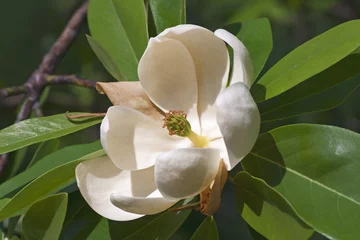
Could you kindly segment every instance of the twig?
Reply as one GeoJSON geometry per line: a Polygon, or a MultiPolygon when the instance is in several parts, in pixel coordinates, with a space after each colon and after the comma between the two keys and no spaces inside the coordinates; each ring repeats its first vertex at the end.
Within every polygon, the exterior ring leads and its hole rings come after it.
{"type": "MultiPolygon", "coordinates": [[[[11,87],[3,89],[0,89],[0,100],[7,97],[17,95],[24,93],[24,102],[20,110],[15,122],[16,123],[28,118],[33,109],[36,115],[42,115],[40,107],[40,104],[38,104],[39,98],[45,86],[52,84],[73,84],[85,87],[95,88],[95,82],[78,78],[72,75],[58,76],[51,76],[58,64],[69,48],[78,34],[82,25],[86,19],[86,15],[89,2],[90,1],[86,0],[74,13],[66,25],[63,31],[47,53],[43,58],[37,69],[33,72],[24,85],[15,87],[11,87]]],[[[1,175],[8,160],[8,154],[0,155],[0,175],[1,175]]]]}

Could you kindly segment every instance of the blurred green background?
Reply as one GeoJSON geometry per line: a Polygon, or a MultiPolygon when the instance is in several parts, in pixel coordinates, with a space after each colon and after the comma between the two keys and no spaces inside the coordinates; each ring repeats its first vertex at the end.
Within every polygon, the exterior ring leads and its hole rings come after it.
{"type": "MultiPolygon", "coordinates": [[[[286,54],[304,42],[337,25],[360,16],[360,1],[352,0],[254,0],[187,0],[187,21],[214,30],[230,23],[265,17],[269,18],[272,27],[274,47],[263,73],[286,54]]],[[[0,25],[1,29],[0,48],[0,88],[23,84],[38,65],[44,55],[61,32],[72,12],[83,1],[75,0],[39,0],[35,1],[2,1],[0,9],[0,25]]],[[[67,111],[105,112],[110,103],[106,97],[98,94],[95,90],[71,86],[52,86],[43,107],[44,116],[67,111]]],[[[82,31],[57,69],[57,74],[75,74],[80,77],[97,81],[114,81],[97,59],[87,42],[85,35],[90,33],[85,25],[82,31]]],[[[267,128],[272,128],[279,125],[298,122],[304,122],[337,125],[360,133],[360,109],[356,104],[360,99],[360,89],[357,89],[342,105],[330,111],[303,115],[296,118],[271,123],[267,128]]],[[[232,197],[232,187],[228,184],[225,189],[224,200],[220,210],[215,216],[218,226],[221,239],[251,239],[251,232],[235,209],[235,201],[232,197]]],[[[21,104],[23,96],[8,98],[0,101],[0,130],[14,122],[19,104],[21,104]]],[[[61,138],[61,146],[90,142],[99,138],[98,126],[61,138]]],[[[188,239],[204,217],[194,212],[184,225],[173,238],[178,239],[188,239]]],[[[35,147],[27,152],[26,157],[30,159],[35,147]]]]}

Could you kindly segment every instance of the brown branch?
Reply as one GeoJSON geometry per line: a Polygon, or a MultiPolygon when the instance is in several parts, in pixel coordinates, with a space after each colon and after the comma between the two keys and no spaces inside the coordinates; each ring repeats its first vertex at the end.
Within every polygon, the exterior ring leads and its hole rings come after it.
{"type": "MultiPolygon", "coordinates": [[[[78,78],[73,75],[56,76],[51,75],[55,70],[58,64],[69,48],[77,36],[80,30],[82,25],[85,21],[89,0],[86,0],[74,13],[66,25],[63,31],[44,57],[37,69],[33,72],[24,85],[2,89],[0,89],[0,100],[7,97],[25,93],[24,102],[20,110],[15,122],[16,123],[28,118],[33,110],[36,116],[41,116],[42,114],[39,102],[39,98],[45,86],[55,84],[73,84],[84,87],[95,88],[95,82],[78,78]]],[[[1,175],[8,160],[8,154],[0,155],[0,175],[1,175]]]]}
{"type": "Polygon", "coordinates": [[[17,86],[5,88],[4,89],[0,89],[0,100],[7,97],[12,96],[13,96],[25,93],[26,90],[24,85],[20,86],[17,86]]]}

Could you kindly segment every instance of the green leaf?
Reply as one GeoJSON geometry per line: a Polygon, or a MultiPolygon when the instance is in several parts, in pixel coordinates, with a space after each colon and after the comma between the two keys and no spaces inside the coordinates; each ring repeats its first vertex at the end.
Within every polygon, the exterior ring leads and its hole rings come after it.
{"type": "Polygon", "coordinates": [[[36,179],[25,187],[20,191],[12,198],[7,203],[0,211],[0,221],[6,218],[18,215],[27,208],[33,203],[38,200],[65,187],[74,182],[75,178],[75,169],[77,165],[86,159],[97,157],[104,155],[104,150],[99,150],[84,157],[77,160],[66,163],[59,166],[45,173],[36,179]]]}
{"type": "Polygon", "coordinates": [[[0,198],[4,197],[36,178],[48,171],[58,166],[69,162],[74,160],[85,156],[91,153],[102,149],[100,141],[96,141],[88,144],[75,145],[66,147],[46,156],[40,160],[33,166],[5,182],[0,185],[0,198]]]}
{"type": "Polygon", "coordinates": [[[286,200],[262,180],[251,176],[245,172],[241,172],[236,175],[234,180],[237,187],[236,190],[237,206],[242,216],[247,223],[260,234],[268,239],[297,239],[301,240],[310,238],[314,231],[300,219],[286,200]]]}
{"type": "Polygon", "coordinates": [[[28,168],[35,164],[36,163],[40,160],[47,155],[52,153],[58,150],[59,148],[60,143],[60,139],[59,138],[55,138],[57,139],[54,139],[47,141],[41,143],[34,154],[28,166],[28,168]]]}
{"type": "MultiPolygon", "coordinates": [[[[129,1],[117,0],[92,0],[89,5],[88,14],[88,21],[92,37],[102,48],[110,58],[112,63],[116,63],[116,72],[121,72],[122,79],[117,78],[117,80],[123,80],[134,81],[138,80],[137,71],[137,65],[147,45],[148,37],[145,12],[145,8],[143,0],[133,0],[129,1]]],[[[107,69],[111,66],[105,65],[107,69]]]]}
{"type": "Polygon", "coordinates": [[[158,34],[165,30],[167,28],[173,27],[177,25],[186,23],[186,0],[174,0],[170,1],[166,0],[150,0],[149,2],[151,10],[152,15],[154,20],[156,30],[158,34]]]}
{"type": "Polygon", "coordinates": [[[35,203],[31,206],[24,216],[22,223],[22,232],[24,239],[29,240],[40,240],[38,239],[47,240],[51,240],[58,239],[60,235],[61,230],[64,220],[66,212],[68,198],[66,193],[60,193],[46,198],[35,203]]]}
{"type": "MultiPolygon", "coordinates": [[[[191,213],[191,210],[184,210],[182,211],[165,211],[156,215],[149,215],[133,221],[125,222],[117,222],[108,220],[103,218],[92,232],[86,239],[90,240],[105,239],[103,240],[112,239],[124,239],[128,240],[147,239],[156,239],[158,240],[169,239],[174,233],[183,223],[191,213]]],[[[178,204],[175,206],[185,205],[192,201],[192,199],[189,199],[178,204]]]]}
{"type": "Polygon", "coordinates": [[[360,61],[360,54],[351,54],[334,65],[306,81],[301,83],[297,86],[273,98],[258,104],[259,110],[261,114],[262,123],[271,121],[280,120],[311,112],[328,110],[341,104],[360,84],[359,78],[354,78],[352,77],[359,75],[360,71],[358,64],[360,61]]]}
{"type": "Polygon", "coordinates": [[[88,41],[92,49],[105,68],[114,78],[118,80],[125,79],[125,77],[123,76],[116,63],[108,53],[102,48],[100,44],[95,41],[91,36],[87,35],[86,36],[88,41]]]}
{"type": "Polygon", "coordinates": [[[101,219],[101,216],[91,209],[91,208],[83,198],[80,192],[76,190],[76,192],[70,194],[69,199],[68,206],[64,223],[60,238],[65,240],[70,239],[86,239],[88,235],[92,232],[101,219]]]}
{"type": "Polygon", "coordinates": [[[96,124],[100,123],[102,119],[100,118],[83,119],[79,121],[70,121],[66,118],[65,114],[59,114],[46,117],[36,118],[25,120],[10,126],[0,131],[0,154],[16,150],[23,147],[33,144],[60,137],[87,128],[96,124]]]}
{"type": "Polygon", "coordinates": [[[358,188],[360,184],[360,135],[345,129],[329,126],[305,124],[300,124],[281,127],[260,136],[252,151],[242,162],[243,168],[252,175],[262,179],[290,203],[293,208],[306,223],[325,236],[336,239],[356,239],[360,234],[360,229],[357,224],[360,213],[360,192],[358,188]]]}
{"type": "Polygon", "coordinates": [[[219,239],[218,232],[217,228],[216,223],[213,218],[209,216],[204,220],[195,232],[191,238],[191,240],[217,240],[219,239]]]}
{"type": "Polygon", "coordinates": [[[271,52],[273,45],[272,35],[270,21],[266,18],[262,18],[260,19],[252,20],[239,23],[234,23],[225,27],[225,29],[237,36],[244,44],[248,50],[250,54],[252,61],[254,69],[254,73],[253,82],[258,77],[266,62],[271,52]]]}
{"type": "Polygon", "coordinates": [[[252,94],[256,102],[259,102],[274,97],[282,93],[318,73],[333,65],[348,55],[360,46],[360,20],[353,20],[340,25],[308,41],[291,52],[282,59],[276,64],[257,82],[252,89],[252,94]]]}

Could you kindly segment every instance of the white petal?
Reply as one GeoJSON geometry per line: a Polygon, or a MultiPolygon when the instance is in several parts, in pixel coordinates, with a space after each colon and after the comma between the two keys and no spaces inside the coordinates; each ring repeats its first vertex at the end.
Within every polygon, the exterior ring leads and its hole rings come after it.
{"type": "Polygon", "coordinates": [[[218,108],[217,113],[217,120],[227,148],[230,160],[230,167],[226,166],[229,171],[244,158],[252,149],[257,139],[260,128],[260,114],[256,104],[251,95],[249,90],[245,84],[241,83],[235,83],[223,91],[219,96],[216,103],[218,108]]]}
{"type": "Polygon", "coordinates": [[[130,194],[131,192],[131,183],[129,180],[130,176],[130,172],[121,170],[115,167],[108,157],[104,156],[99,158],[86,161],[78,165],[76,169],[76,176],[78,187],[82,195],[92,209],[102,216],[109,219],[119,221],[126,221],[136,219],[144,216],[127,212],[126,212],[116,207],[111,203],[110,198],[111,194],[122,188],[127,189],[130,194]]]}
{"type": "Polygon", "coordinates": [[[187,113],[188,119],[192,124],[194,129],[199,129],[199,123],[197,109],[197,93],[196,74],[194,64],[190,54],[183,44],[179,41],[168,39],[152,38],[149,42],[146,50],[139,63],[138,70],[138,74],[140,79],[140,83],[151,100],[161,109],[165,112],[172,110],[182,110],[187,113]]]}
{"type": "Polygon", "coordinates": [[[233,49],[234,54],[233,63],[233,70],[230,82],[231,85],[237,82],[242,82],[246,84],[250,88],[254,80],[253,77],[253,66],[250,55],[247,49],[243,43],[235,36],[229,32],[223,29],[219,29],[215,31],[215,35],[229,44],[233,49]]]}
{"type": "Polygon", "coordinates": [[[187,148],[185,149],[178,149],[158,155],[155,165],[155,181],[159,190],[164,197],[168,199],[181,199],[196,195],[205,189],[212,182],[218,171],[220,160],[220,153],[218,149],[206,148],[187,148]]]}
{"type": "Polygon", "coordinates": [[[208,145],[209,148],[214,148],[219,149],[220,153],[220,158],[224,160],[223,161],[226,167],[226,169],[230,169],[231,168],[231,164],[230,157],[228,153],[226,145],[224,140],[223,137],[218,137],[220,138],[216,138],[209,142],[208,145]]]}
{"type": "Polygon", "coordinates": [[[107,156],[86,161],[78,165],[76,169],[76,176],[79,189],[85,199],[92,208],[98,213],[108,219],[120,221],[126,221],[136,219],[141,217],[145,214],[155,214],[165,210],[175,203],[164,199],[159,192],[156,187],[154,179],[154,167],[142,170],[132,172],[118,169],[107,156]],[[121,204],[114,205],[111,201],[113,195],[118,196],[123,196],[128,199],[127,206],[121,209],[119,208],[121,204]],[[136,209],[133,213],[129,210],[136,209]],[[135,198],[134,202],[130,201],[135,198]]]}
{"type": "Polygon", "coordinates": [[[177,202],[177,200],[172,201],[164,198],[158,190],[156,190],[148,196],[146,198],[142,197],[136,197],[126,196],[121,193],[113,193],[111,196],[111,202],[116,206],[125,211],[133,213],[150,215],[152,214],[156,214],[165,210],[169,208],[177,202]]]}
{"type": "Polygon", "coordinates": [[[230,63],[227,49],[225,43],[212,32],[204,28],[194,25],[180,25],[166,30],[159,35],[164,38],[170,38],[180,41],[186,48],[189,52],[195,65],[197,82],[198,96],[198,111],[200,116],[201,128],[204,131],[208,131],[216,124],[215,111],[212,107],[218,95],[226,86],[228,78],[230,63]],[[209,118],[212,118],[211,124],[209,124],[209,118]]]}
{"type": "Polygon", "coordinates": [[[161,123],[155,121],[149,117],[139,112],[129,108],[118,106],[114,106],[109,108],[101,126],[101,141],[104,148],[110,158],[118,168],[126,170],[134,170],[147,168],[153,166],[158,155],[176,148],[191,146],[191,142],[187,139],[176,136],[169,136],[167,129],[162,127],[161,123]]]}

